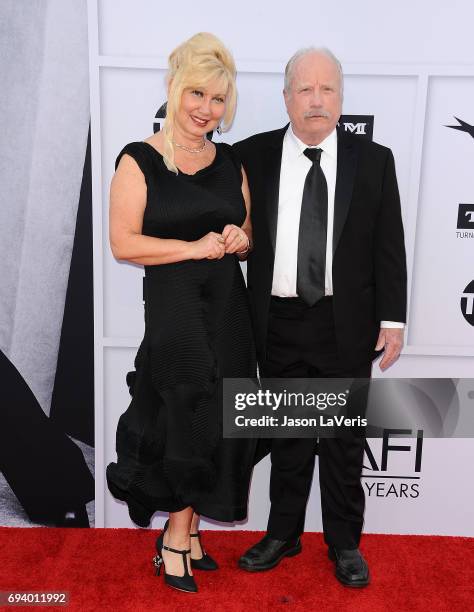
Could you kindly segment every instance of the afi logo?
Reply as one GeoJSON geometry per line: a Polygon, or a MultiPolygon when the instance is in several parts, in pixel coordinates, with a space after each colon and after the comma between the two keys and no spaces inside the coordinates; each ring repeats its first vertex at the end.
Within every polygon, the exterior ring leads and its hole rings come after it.
{"type": "Polygon", "coordinates": [[[465,289],[461,296],[461,310],[463,315],[465,319],[470,325],[474,326],[474,281],[471,281],[465,289]]]}
{"type": "MultiPolygon", "coordinates": [[[[421,472],[423,440],[423,431],[419,429],[416,433],[416,443],[414,446],[410,445],[403,445],[393,444],[391,440],[394,436],[410,437],[414,434],[411,429],[386,429],[383,433],[380,463],[379,466],[367,441],[365,443],[365,452],[371,467],[364,467],[375,472],[388,472],[388,460],[390,453],[406,452],[413,453],[413,464],[414,472],[421,472]]],[[[403,476],[397,476],[398,479],[403,476]]]]}
{"type": "Polygon", "coordinates": [[[339,122],[339,126],[345,131],[367,139],[372,141],[373,135],[374,116],[370,115],[341,115],[339,122]]]}
{"type": "Polygon", "coordinates": [[[416,443],[410,444],[393,444],[393,436],[412,437],[413,433],[411,429],[388,429],[383,431],[382,445],[380,457],[380,464],[378,464],[372,451],[367,441],[365,443],[365,451],[370,467],[363,466],[368,472],[362,475],[366,495],[374,498],[417,499],[420,495],[420,477],[422,459],[423,437],[423,430],[416,431],[416,443]],[[408,468],[409,474],[404,473],[400,474],[400,467],[396,475],[388,473],[389,458],[397,453],[409,453],[408,464],[414,466],[408,468]]]}
{"type": "Polygon", "coordinates": [[[474,204],[459,204],[457,223],[457,229],[474,229],[474,204]]]}

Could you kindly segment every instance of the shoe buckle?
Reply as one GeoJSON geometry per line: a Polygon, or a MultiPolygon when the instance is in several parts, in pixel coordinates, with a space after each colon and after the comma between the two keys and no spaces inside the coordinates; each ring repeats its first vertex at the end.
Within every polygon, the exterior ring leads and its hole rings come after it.
{"type": "Polygon", "coordinates": [[[161,572],[161,568],[163,564],[163,558],[157,555],[154,557],[153,558],[153,564],[155,568],[155,575],[159,576],[161,572]]]}

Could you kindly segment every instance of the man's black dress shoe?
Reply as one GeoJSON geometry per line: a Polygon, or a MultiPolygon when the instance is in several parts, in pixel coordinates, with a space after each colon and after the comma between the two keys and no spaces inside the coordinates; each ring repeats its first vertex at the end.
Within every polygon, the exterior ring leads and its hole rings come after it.
{"type": "Polygon", "coordinates": [[[273,539],[269,535],[265,535],[263,539],[251,548],[239,559],[238,564],[240,568],[251,572],[268,570],[278,565],[283,558],[294,556],[300,553],[302,549],[299,537],[296,541],[284,541],[273,539]]]}
{"type": "Polygon", "coordinates": [[[336,549],[329,546],[328,553],[329,558],[336,563],[336,567],[335,574],[338,580],[345,586],[358,587],[363,587],[369,584],[370,581],[368,565],[358,549],[352,550],[336,549]]]}

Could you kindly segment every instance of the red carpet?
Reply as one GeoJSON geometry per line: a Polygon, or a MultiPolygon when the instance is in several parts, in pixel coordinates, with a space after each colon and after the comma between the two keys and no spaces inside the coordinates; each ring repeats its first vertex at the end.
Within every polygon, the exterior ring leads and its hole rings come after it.
{"type": "MultiPolygon", "coordinates": [[[[380,611],[402,612],[414,610],[426,612],[474,610],[474,539],[443,537],[365,535],[361,548],[369,563],[373,583],[363,590],[349,589],[339,584],[333,576],[333,565],[327,558],[321,534],[304,534],[303,551],[299,556],[284,560],[275,570],[251,575],[236,568],[236,558],[260,537],[261,533],[236,531],[204,532],[204,542],[208,550],[220,562],[221,568],[218,572],[195,572],[200,591],[196,594],[181,593],[164,586],[163,577],[154,577],[152,563],[156,532],[147,530],[16,528],[0,528],[0,590],[70,591],[69,611],[137,611],[160,610],[172,612],[191,609],[199,612],[289,610],[311,610],[339,612],[380,611]]],[[[35,609],[59,611],[61,607],[48,606],[35,609]]],[[[2,608],[13,610],[34,610],[22,606],[2,608]]]]}

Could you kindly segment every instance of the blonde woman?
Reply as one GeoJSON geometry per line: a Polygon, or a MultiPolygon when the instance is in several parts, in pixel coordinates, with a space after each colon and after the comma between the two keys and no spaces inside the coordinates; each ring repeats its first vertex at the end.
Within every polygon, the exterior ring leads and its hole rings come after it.
{"type": "Polygon", "coordinates": [[[197,591],[192,569],[217,570],[217,564],[202,548],[198,529],[199,514],[221,521],[244,520],[254,452],[254,441],[222,439],[221,381],[225,377],[255,377],[256,363],[245,287],[239,263],[252,245],[247,180],[229,145],[212,143],[206,136],[210,131],[229,128],[234,115],[236,102],[235,67],[231,54],[215,36],[200,32],[174,50],[169,59],[167,116],[162,130],[144,141],[128,144],[119,154],[111,187],[110,214],[110,242],[115,258],[144,265],[146,282],[145,335],[136,357],[131,405],[119,420],[116,443],[118,460],[107,467],[108,487],[114,496],[128,503],[130,516],[139,526],[147,526],[155,510],[169,512],[169,520],[158,539],[155,563],[158,573],[164,563],[166,584],[186,592],[197,591]]]}

